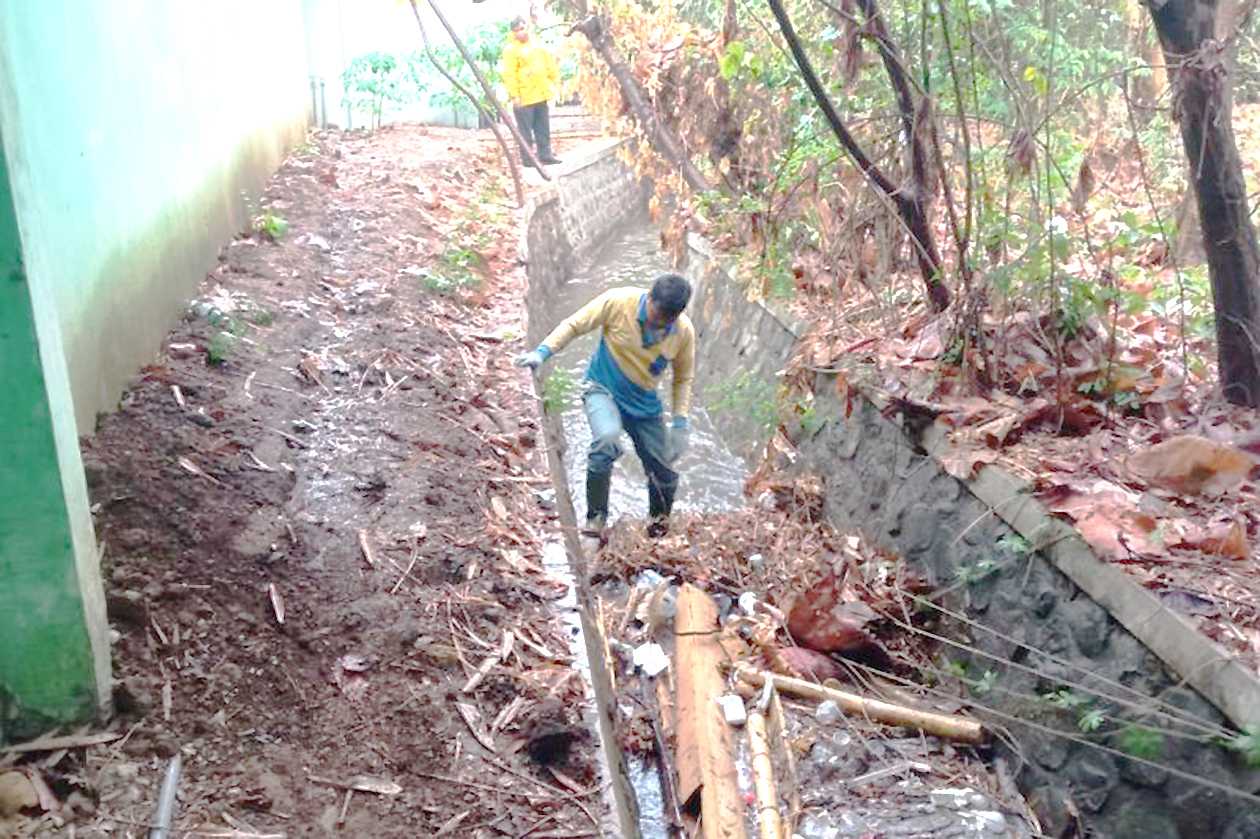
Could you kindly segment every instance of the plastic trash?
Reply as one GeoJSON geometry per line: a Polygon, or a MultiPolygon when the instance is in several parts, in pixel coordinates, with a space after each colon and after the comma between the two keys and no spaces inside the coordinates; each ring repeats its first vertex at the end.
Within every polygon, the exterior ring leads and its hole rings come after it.
{"type": "Polygon", "coordinates": [[[670,661],[668,656],[660,645],[654,642],[648,642],[634,649],[632,656],[633,664],[644,672],[648,677],[654,677],[668,668],[670,661]]]}
{"type": "Polygon", "coordinates": [[[715,699],[722,709],[724,717],[727,723],[733,726],[743,726],[747,719],[747,715],[743,699],[738,694],[727,694],[715,699]]]}
{"type": "Polygon", "coordinates": [[[819,722],[825,724],[833,724],[840,721],[843,715],[838,705],[833,700],[825,700],[817,706],[815,713],[815,719],[819,722]]]}
{"type": "Polygon", "coordinates": [[[757,601],[757,596],[752,592],[744,592],[739,597],[737,602],[741,611],[750,616],[754,614],[757,601]]]}

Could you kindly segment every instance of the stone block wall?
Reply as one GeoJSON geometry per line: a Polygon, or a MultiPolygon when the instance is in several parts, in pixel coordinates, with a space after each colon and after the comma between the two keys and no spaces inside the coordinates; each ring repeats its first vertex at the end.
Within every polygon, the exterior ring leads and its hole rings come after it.
{"type": "Polygon", "coordinates": [[[649,188],[618,156],[622,141],[611,140],[599,143],[580,151],[573,161],[559,170],[554,182],[548,188],[534,195],[525,210],[521,241],[528,279],[527,310],[530,314],[527,340],[532,347],[543,338],[555,313],[551,304],[559,289],[572,278],[575,269],[590,260],[611,235],[627,222],[645,213],[649,188]]]}
{"type": "MultiPolygon", "coordinates": [[[[849,417],[837,397],[834,377],[818,376],[813,407],[822,427],[798,440],[797,470],[821,477],[825,488],[825,514],[837,527],[853,529],[905,559],[938,588],[954,587],[942,604],[965,618],[942,620],[938,632],[975,649],[976,653],[942,644],[941,663],[952,662],[977,680],[992,670],[992,687],[975,700],[993,709],[989,722],[1012,735],[1011,746],[999,745],[1004,760],[1042,816],[1048,836],[1065,836],[1069,811],[1075,808],[1094,835],[1111,839],[1183,839],[1260,837],[1260,808],[1247,799],[1135,760],[1122,748],[1127,722],[1142,723],[1157,731],[1174,728],[1167,719],[1140,710],[1174,709],[1201,721],[1205,728],[1229,727],[1220,711],[1175,675],[1135,636],[1005,521],[965,483],[950,475],[872,402],[858,397],[849,417]],[[1066,712],[1041,698],[1062,689],[1094,698],[1088,709],[1100,711],[1106,719],[1094,733],[1080,730],[1080,710],[1066,712]]],[[[701,238],[692,239],[687,273],[696,285],[700,362],[730,381],[742,376],[766,390],[778,390],[776,373],[788,364],[800,327],[760,302],[750,301],[701,238]]],[[[1217,746],[1168,734],[1154,762],[1249,794],[1260,792],[1260,772],[1247,769],[1235,754],[1217,746]]],[[[712,412],[721,431],[752,462],[765,439],[745,414],[712,412]]]]}
{"type": "MultiPolygon", "coordinates": [[[[1091,704],[1107,718],[1097,732],[1085,733],[1078,726],[1078,713],[1061,710],[1038,698],[1064,688],[1083,696],[1112,697],[1156,710],[1158,699],[1212,727],[1225,724],[1222,715],[1196,692],[1185,688],[1140,641],[998,517],[961,482],[942,470],[936,460],[912,445],[902,428],[867,400],[856,400],[851,416],[845,417],[832,380],[824,375],[817,384],[816,409],[827,422],[816,434],[800,440],[799,468],[821,476],[826,490],[825,513],[838,527],[855,528],[915,566],[935,587],[958,586],[943,603],[972,622],[944,619],[939,631],[980,651],[976,654],[942,645],[942,657],[966,666],[972,679],[993,671],[992,687],[976,700],[997,712],[989,721],[1013,734],[1015,748],[1004,748],[1020,786],[1044,815],[1065,818],[1070,800],[1098,836],[1185,839],[1201,837],[1260,837],[1260,808],[1241,798],[1132,759],[1124,753],[1122,720],[1143,723],[1156,730],[1172,730],[1170,721],[1100,697],[1091,704]],[[986,658],[983,652],[1014,664],[986,658]]],[[[1260,773],[1247,770],[1233,753],[1201,741],[1166,735],[1155,762],[1247,792],[1260,789],[1260,773]]],[[[1065,822],[1051,819],[1045,830],[1054,837],[1065,822]]]]}
{"type": "Polygon", "coordinates": [[[759,459],[766,437],[775,422],[777,394],[780,384],[779,374],[796,344],[799,327],[761,303],[748,301],[744,288],[729,278],[705,240],[693,235],[688,239],[687,260],[682,272],[693,283],[694,295],[689,311],[697,332],[698,364],[706,381],[715,383],[705,395],[705,403],[728,446],[750,464],[759,459]]]}

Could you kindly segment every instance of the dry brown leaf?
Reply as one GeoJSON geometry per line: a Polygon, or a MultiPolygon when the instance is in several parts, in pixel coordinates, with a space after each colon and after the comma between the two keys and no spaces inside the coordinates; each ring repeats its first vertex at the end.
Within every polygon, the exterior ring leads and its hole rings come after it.
{"type": "Polygon", "coordinates": [[[1180,492],[1218,495],[1234,488],[1245,479],[1255,463],[1249,455],[1231,446],[1196,435],[1182,435],[1162,442],[1129,458],[1127,466],[1134,475],[1154,485],[1180,492]]]}
{"type": "Polygon", "coordinates": [[[951,475],[962,480],[969,480],[974,477],[981,465],[995,463],[999,457],[998,452],[988,448],[972,449],[960,446],[954,446],[951,451],[940,456],[940,461],[943,468],[951,475]]]}
{"type": "Polygon", "coordinates": [[[821,683],[829,679],[840,679],[845,673],[837,662],[825,654],[802,647],[777,647],[766,650],[766,657],[771,670],[782,675],[813,680],[821,683]]]}
{"type": "Polygon", "coordinates": [[[820,582],[795,597],[788,613],[787,626],[792,637],[800,645],[821,652],[837,652],[843,654],[861,654],[878,647],[876,641],[863,627],[876,616],[867,604],[859,602],[843,602],[843,582],[833,573],[828,573],[820,582]]]}
{"type": "Polygon", "coordinates": [[[1243,560],[1249,558],[1250,552],[1245,524],[1241,519],[1235,519],[1231,521],[1219,523],[1208,530],[1199,545],[1203,550],[1212,553],[1234,560],[1243,560]]]}
{"type": "Polygon", "coordinates": [[[1076,527],[1089,545],[1104,559],[1116,557],[1127,558],[1133,554],[1158,555],[1165,552],[1163,548],[1154,538],[1153,529],[1145,526],[1151,522],[1150,518],[1139,513],[1108,505],[1093,509],[1076,521],[1076,527]]]}
{"type": "Polygon", "coordinates": [[[1002,416],[984,423],[976,429],[978,434],[983,438],[986,444],[993,448],[999,448],[1005,444],[1008,437],[1018,424],[1020,419],[1017,415],[1002,416]]]}
{"type": "Polygon", "coordinates": [[[1140,497],[1106,480],[1095,480],[1053,487],[1041,496],[1050,511],[1067,515],[1073,519],[1079,532],[1101,558],[1127,558],[1134,554],[1159,555],[1166,551],[1155,534],[1158,524],[1154,518],[1138,509],[1140,497]]]}

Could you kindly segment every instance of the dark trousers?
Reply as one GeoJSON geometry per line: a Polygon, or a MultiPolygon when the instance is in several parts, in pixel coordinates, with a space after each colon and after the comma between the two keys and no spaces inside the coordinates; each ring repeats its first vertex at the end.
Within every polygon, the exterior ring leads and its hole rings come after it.
{"type": "Polygon", "coordinates": [[[620,440],[623,431],[628,432],[648,479],[649,518],[655,519],[670,516],[680,477],[666,460],[667,439],[665,426],[661,417],[635,418],[623,413],[608,389],[597,383],[588,381],[582,398],[592,437],[587,463],[587,519],[607,520],[611,475],[614,464],[623,452],[620,440]]]}
{"type": "MultiPolygon", "coordinates": [[[[540,160],[552,158],[548,103],[545,101],[521,107],[514,107],[514,114],[518,128],[525,142],[540,160]]],[[[529,160],[522,149],[521,156],[523,162],[529,160]]]]}

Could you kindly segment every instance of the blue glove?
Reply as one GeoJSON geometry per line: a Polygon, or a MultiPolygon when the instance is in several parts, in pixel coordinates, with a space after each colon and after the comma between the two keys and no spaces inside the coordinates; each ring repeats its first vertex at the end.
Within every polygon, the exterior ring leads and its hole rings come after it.
{"type": "Polygon", "coordinates": [[[675,416],[667,432],[666,447],[666,462],[671,465],[681,457],[689,447],[689,439],[690,431],[688,418],[684,416],[675,416]]]}
{"type": "Polygon", "coordinates": [[[544,345],[540,345],[537,349],[519,356],[514,359],[515,366],[520,367],[527,367],[534,371],[545,362],[552,354],[549,348],[544,345]]]}

